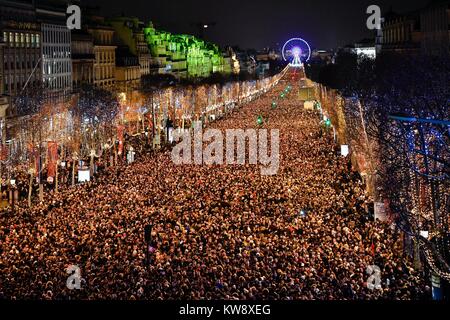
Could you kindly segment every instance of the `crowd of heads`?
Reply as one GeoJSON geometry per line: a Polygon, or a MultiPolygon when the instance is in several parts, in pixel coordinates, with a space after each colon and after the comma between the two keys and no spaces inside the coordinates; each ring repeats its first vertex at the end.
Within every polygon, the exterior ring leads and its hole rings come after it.
{"type": "Polygon", "coordinates": [[[46,195],[45,201],[29,209],[25,203],[2,212],[0,230],[1,278],[0,297],[10,299],[194,299],[281,299],[285,300],[398,299],[421,299],[431,294],[421,275],[415,271],[402,249],[402,236],[395,228],[368,218],[365,187],[358,173],[352,170],[349,159],[339,155],[331,134],[319,125],[319,116],[316,112],[304,110],[297,97],[295,83],[290,83],[293,88],[283,100],[278,96],[289,82],[282,80],[272,91],[241,107],[209,126],[217,129],[280,128],[280,168],[275,176],[262,176],[258,165],[175,165],[171,160],[170,150],[149,154],[140,154],[138,160],[130,165],[108,167],[91,182],[46,195]],[[66,268],[71,265],[79,266],[81,273],[81,290],[72,290],[66,286],[66,268]],[[381,289],[369,289],[367,268],[373,265],[380,267],[381,289]],[[148,255],[148,247],[144,240],[144,228],[152,224],[151,246],[156,250],[148,255]],[[264,123],[260,125],[256,122],[258,115],[263,115],[264,123]],[[276,108],[271,105],[278,99],[276,108]]]}

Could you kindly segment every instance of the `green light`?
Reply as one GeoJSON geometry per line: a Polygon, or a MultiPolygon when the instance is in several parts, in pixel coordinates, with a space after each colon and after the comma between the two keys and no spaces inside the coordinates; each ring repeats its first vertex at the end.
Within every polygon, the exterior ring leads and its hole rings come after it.
{"type": "Polygon", "coordinates": [[[258,125],[262,125],[264,121],[262,116],[260,115],[259,117],[258,115],[257,122],[258,125]]]}
{"type": "Polygon", "coordinates": [[[183,77],[187,76],[192,77],[207,77],[216,72],[225,73],[232,73],[226,68],[227,64],[218,46],[214,44],[209,43],[190,35],[185,35],[173,34],[161,30],[157,30],[150,24],[148,28],[144,28],[145,38],[152,54],[161,64],[161,68],[165,68],[169,63],[166,61],[171,61],[171,72],[178,73],[183,77]]]}
{"type": "Polygon", "coordinates": [[[331,125],[331,121],[332,120],[328,119],[325,121],[325,125],[328,127],[332,126],[331,125]]]}
{"type": "Polygon", "coordinates": [[[282,98],[286,97],[285,96],[285,94],[283,93],[279,96],[282,98]]]}
{"type": "Polygon", "coordinates": [[[276,101],[272,102],[272,107],[274,110],[277,106],[277,103],[275,102],[276,101]]]}

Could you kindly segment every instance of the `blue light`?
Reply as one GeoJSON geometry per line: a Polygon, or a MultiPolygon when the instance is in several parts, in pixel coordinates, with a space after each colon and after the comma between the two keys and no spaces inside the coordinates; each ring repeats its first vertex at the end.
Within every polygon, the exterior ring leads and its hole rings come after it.
{"type": "Polygon", "coordinates": [[[284,44],[282,50],[282,54],[284,61],[288,61],[287,54],[287,49],[288,45],[292,42],[293,43],[297,42],[298,45],[294,46],[293,48],[289,50],[293,58],[290,62],[293,67],[302,67],[303,63],[300,58],[302,55],[306,57],[305,62],[309,61],[309,60],[311,56],[311,48],[309,44],[304,39],[300,38],[291,38],[284,44]],[[299,45],[306,46],[303,50],[299,45]],[[304,52],[307,51],[307,54],[304,52]]]}

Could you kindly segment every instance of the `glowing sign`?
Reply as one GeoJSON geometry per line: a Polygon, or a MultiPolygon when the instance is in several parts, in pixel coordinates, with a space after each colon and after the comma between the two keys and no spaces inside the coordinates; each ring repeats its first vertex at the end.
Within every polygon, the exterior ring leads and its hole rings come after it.
{"type": "Polygon", "coordinates": [[[78,182],[82,183],[85,182],[89,182],[90,180],[90,170],[82,169],[84,170],[78,170],[78,182]]]}
{"type": "Polygon", "coordinates": [[[349,153],[349,146],[347,145],[341,145],[341,154],[343,157],[347,157],[349,153]]]}

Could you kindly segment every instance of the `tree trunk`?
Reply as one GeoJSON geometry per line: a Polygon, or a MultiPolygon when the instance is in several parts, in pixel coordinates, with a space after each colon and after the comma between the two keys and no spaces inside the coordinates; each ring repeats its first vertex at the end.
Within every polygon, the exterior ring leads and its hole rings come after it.
{"type": "Polygon", "coordinates": [[[91,154],[90,165],[90,176],[93,177],[94,171],[94,155],[91,154]]]}
{"type": "Polygon", "coordinates": [[[39,187],[39,198],[40,202],[43,202],[44,194],[43,189],[43,185],[41,181],[40,180],[39,187]]]}
{"type": "Polygon", "coordinates": [[[72,186],[74,186],[75,182],[75,163],[76,163],[74,159],[72,161],[72,186]]]}
{"type": "Polygon", "coordinates": [[[30,208],[32,204],[31,202],[32,190],[33,178],[33,174],[30,174],[29,184],[28,197],[28,205],[30,208]]]}
{"type": "Polygon", "coordinates": [[[118,158],[118,154],[115,144],[114,147],[114,163],[116,167],[117,165],[118,158]]]}
{"type": "Polygon", "coordinates": [[[58,193],[58,173],[59,161],[57,161],[55,175],[55,193],[58,193]]]}

